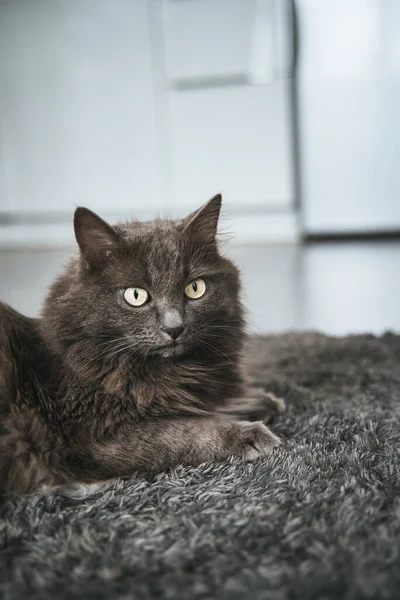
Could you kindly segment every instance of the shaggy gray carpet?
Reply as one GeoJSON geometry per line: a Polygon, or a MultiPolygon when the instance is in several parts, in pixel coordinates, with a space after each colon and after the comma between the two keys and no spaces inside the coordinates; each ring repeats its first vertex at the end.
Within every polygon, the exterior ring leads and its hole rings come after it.
{"type": "Polygon", "coordinates": [[[400,599],[400,336],[388,334],[379,339],[369,336],[336,339],[310,333],[253,340],[249,356],[256,381],[287,399],[288,411],[272,428],[284,438],[286,443],[269,458],[249,465],[236,460],[228,464],[209,464],[196,468],[180,468],[151,480],[137,476],[128,482],[116,482],[105,492],[80,500],[50,494],[21,499],[1,507],[0,596],[7,599],[103,598],[274,599],[400,599]]]}

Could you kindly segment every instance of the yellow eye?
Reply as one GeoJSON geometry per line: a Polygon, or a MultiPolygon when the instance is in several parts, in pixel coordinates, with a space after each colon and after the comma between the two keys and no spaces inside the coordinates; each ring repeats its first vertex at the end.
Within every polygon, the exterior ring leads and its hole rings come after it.
{"type": "Polygon", "coordinates": [[[199,278],[194,280],[187,285],[184,290],[184,294],[191,299],[197,299],[203,296],[206,290],[206,285],[204,279],[199,278]]]}
{"type": "Polygon", "coordinates": [[[124,299],[129,305],[139,307],[143,305],[147,302],[149,298],[149,294],[145,289],[141,288],[136,288],[132,287],[124,290],[124,299]]]}

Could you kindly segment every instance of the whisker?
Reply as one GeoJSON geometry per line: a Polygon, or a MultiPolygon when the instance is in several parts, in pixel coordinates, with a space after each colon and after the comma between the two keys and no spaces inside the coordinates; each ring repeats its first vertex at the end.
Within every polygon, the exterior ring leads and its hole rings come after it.
{"type": "Polygon", "coordinates": [[[211,344],[210,344],[203,339],[201,339],[200,342],[200,344],[204,344],[213,351],[214,351],[223,356],[232,364],[233,364],[231,358],[217,348],[216,348],[211,344]]]}

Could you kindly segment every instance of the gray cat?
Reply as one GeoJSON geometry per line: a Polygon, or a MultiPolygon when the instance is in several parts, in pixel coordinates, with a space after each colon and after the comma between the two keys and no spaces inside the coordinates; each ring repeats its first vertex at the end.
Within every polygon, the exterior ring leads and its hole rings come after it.
{"type": "Polygon", "coordinates": [[[28,319],[4,304],[0,306],[0,496],[30,492],[41,486],[56,486],[77,481],[92,482],[139,472],[156,472],[180,463],[195,465],[204,461],[223,460],[232,455],[248,460],[268,455],[280,440],[262,423],[283,410],[284,404],[271,395],[246,386],[241,366],[244,322],[239,296],[240,287],[238,270],[231,261],[220,255],[216,238],[221,196],[217,195],[199,210],[182,220],[165,220],[119,224],[112,227],[86,208],[77,208],[74,219],[75,234],[80,251],[50,288],[40,319],[28,319]]]}

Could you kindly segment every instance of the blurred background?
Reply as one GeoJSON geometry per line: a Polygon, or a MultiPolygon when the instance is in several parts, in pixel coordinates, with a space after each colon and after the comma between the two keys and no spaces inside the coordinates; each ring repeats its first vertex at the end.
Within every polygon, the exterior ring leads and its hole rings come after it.
{"type": "Polygon", "coordinates": [[[336,335],[400,329],[400,0],[0,0],[0,297],[28,316],[37,316],[46,288],[73,251],[72,214],[76,205],[86,205],[108,220],[184,215],[222,191],[225,203],[221,230],[234,238],[223,247],[242,268],[251,327],[258,334],[310,327],[336,335]]]}

